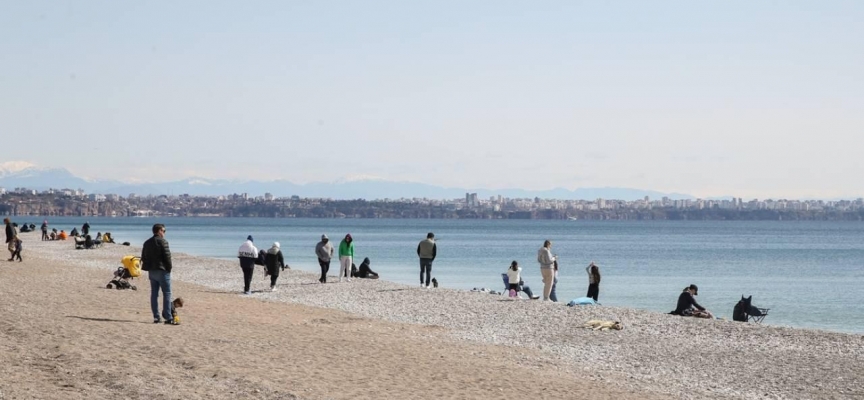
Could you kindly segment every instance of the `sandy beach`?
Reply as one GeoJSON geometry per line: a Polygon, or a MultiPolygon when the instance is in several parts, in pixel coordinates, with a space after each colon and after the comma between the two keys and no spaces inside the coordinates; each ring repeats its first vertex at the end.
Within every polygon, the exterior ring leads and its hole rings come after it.
{"type": "MultiPolygon", "coordinates": [[[[847,399],[864,398],[864,336],[831,332],[684,318],[640,310],[608,307],[572,307],[535,301],[512,301],[503,296],[444,289],[429,290],[382,281],[356,280],[349,283],[318,284],[316,273],[288,270],[280,278],[277,293],[264,291],[270,284],[258,267],[251,296],[239,295],[243,277],[236,262],[174,253],[173,294],[185,298],[181,326],[151,324],[147,276],[133,280],[139,291],[104,289],[124,254],[140,254],[140,246],[105,245],[95,250],[75,250],[72,242],[40,242],[35,233],[22,235],[25,242],[24,263],[0,261],[0,337],[0,399],[158,398],[165,399],[258,398],[262,399],[423,398],[651,399],[658,398],[715,399],[847,399]],[[595,331],[580,328],[590,319],[619,320],[626,326],[622,331],[595,331]]],[[[414,268],[413,260],[406,260],[406,268],[414,268]]]]}

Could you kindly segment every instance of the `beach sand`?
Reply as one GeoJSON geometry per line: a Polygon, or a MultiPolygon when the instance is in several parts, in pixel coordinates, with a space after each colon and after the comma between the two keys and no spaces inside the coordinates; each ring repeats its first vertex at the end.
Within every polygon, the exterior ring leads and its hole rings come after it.
{"type": "Polygon", "coordinates": [[[538,301],[511,301],[501,296],[445,289],[429,290],[383,281],[360,280],[320,285],[314,273],[286,270],[275,293],[261,291],[270,285],[257,267],[252,296],[238,295],[243,280],[236,260],[220,260],[174,254],[173,293],[186,299],[181,326],[152,325],[146,276],[133,280],[139,291],[104,289],[123,254],[140,254],[140,247],[109,245],[93,250],[74,250],[72,242],[39,242],[36,234],[25,240],[24,263],[0,261],[0,351],[0,399],[154,398],[175,399],[243,398],[286,399],[399,398],[653,399],[864,398],[864,337],[858,335],[685,318],[632,309],[605,307],[572,308],[538,301]],[[604,332],[582,329],[583,322],[595,318],[622,320],[625,330],[604,332]]]}
{"type": "MultiPolygon", "coordinates": [[[[355,316],[341,311],[255,299],[175,280],[173,290],[188,302],[180,311],[182,325],[153,324],[149,306],[149,285],[146,280],[134,279],[140,290],[105,290],[112,269],[88,268],[45,255],[46,247],[74,253],[71,242],[54,242],[35,247],[31,240],[23,262],[0,262],[0,387],[0,399],[82,399],[105,398],[155,399],[335,399],[378,398],[409,399],[434,398],[647,398],[644,394],[619,389],[547,367],[553,360],[536,350],[450,341],[441,327],[395,323],[355,316]]],[[[119,256],[131,249],[105,245],[102,249],[76,252],[86,258],[107,258],[119,267],[119,256]]],[[[188,267],[179,261],[177,269],[188,267]]]]}

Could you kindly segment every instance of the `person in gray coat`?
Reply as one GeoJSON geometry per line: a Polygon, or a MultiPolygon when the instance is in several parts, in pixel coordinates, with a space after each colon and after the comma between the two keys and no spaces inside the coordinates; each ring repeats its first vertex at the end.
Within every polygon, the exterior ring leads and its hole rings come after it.
{"type": "Polygon", "coordinates": [[[417,251],[420,261],[420,283],[422,288],[430,288],[431,273],[432,263],[437,255],[437,245],[434,238],[434,233],[429,232],[426,239],[422,241],[418,244],[417,251]],[[425,275],[425,285],[424,282],[424,273],[425,275]]]}
{"type": "Polygon", "coordinates": [[[330,242],[326,234],[322,234],[320,242],[316,246],[315,250],[321,270],[321,275],[319,281],[321,283],[326,283],[326,277],[329,270],[331,258],[334,254],[334,248],[330,242]]]}

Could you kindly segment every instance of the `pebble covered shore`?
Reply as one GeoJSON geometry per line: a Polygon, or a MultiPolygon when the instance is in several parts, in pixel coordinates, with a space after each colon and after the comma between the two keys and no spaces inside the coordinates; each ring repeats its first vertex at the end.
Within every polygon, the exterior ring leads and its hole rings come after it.
{"type": "MultiPolygon", "coordinates": [[[[174,253],[172,279],[196,284],[237,296],[237,301],[280,301],[343,310],[360,316],[398,322],[443,327],[456,340],[540,349],[558,362],[523,360],[529,365],[578,371],[580,375],[626,388],[666,394],[673,398],[692,399],[719,398],[752,399],[843,399],[864,398],[864,336],[815,330],[765,326],[728,321],[685,318],[641,310],[601,306],[567,307],[563,304],[526,300],[511,300],[504,296],[449,289],[427,289],[379,280],[354,279],[350,282],[338,283],[338,261],[332,262],[330,283],[318,284],[318,274],[294,270],[282,272],[276,292],[269,292],[269,278],[264,278],[263,267],[256,267],[252,296],[241,295],[242,275],[238,262],[174,253]],[[581,328],[585,322],[594,319],[622,321],[624,329],[620,331],[597,331],[581,328]]],[[[25,252],[38,252],[42,257],[71,266],[105,270],[105,282],[94,282],[94,289],[104,288],[124,254],[140,255],[140,246],[105,245],[94,250],[74,250],[73,242],[41,242],[35,234],[25,237],[25,252]]],[[[146,275],[132,281],[142,290],[149,291],[146,275]]],[[[406,260],[406,268],[414,268],[414,260],[406,260]]],[[[236,249],[225,249],[228,255],[236,249]]]]}

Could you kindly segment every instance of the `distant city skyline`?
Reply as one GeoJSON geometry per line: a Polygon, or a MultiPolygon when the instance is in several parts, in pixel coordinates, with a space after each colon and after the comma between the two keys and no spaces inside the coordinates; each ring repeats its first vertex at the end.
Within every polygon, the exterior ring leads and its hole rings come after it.
{"type": "Polygon", "coordinates": [[[457,188],[542,190],[610,187],[684,193],[703,198],[730,196],[749,198],[856,198],[864,196],[864,163],[859,152],[864,113],[864,3],[843,1],[694,3],[625,1],[613,3],[573,1],[523,2],[292,2],[250,1],[242,4],[198,1],[127,3],[98,0],[83,3],[39,1],[4,3],[0,17],[0,139],[5,145],[0,164],[65,168],[80,177],[131,182],[165,182],[194,177],[303,183],[375,178],[457,188]]]}

